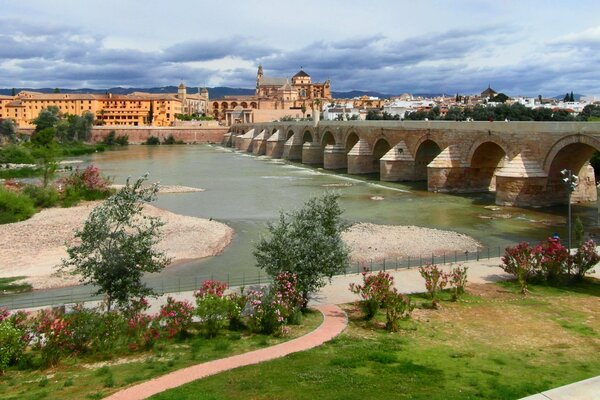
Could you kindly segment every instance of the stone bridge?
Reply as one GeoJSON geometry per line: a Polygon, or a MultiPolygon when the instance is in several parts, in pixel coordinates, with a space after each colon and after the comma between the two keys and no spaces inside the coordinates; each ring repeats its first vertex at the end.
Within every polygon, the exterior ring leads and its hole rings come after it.
{"type": "Polygon", "coordinates": [[[566,203],[568,195],[561,181],[560,170],[569,169],[580,178],[579,185],[572,197],[572,202],[596,201],[595,175],[589,161],[595,151],[600,151],[600,123],[576,122],[473,122],[427,121],[322,121],[317,123],[309,122],[276,122],[233,125],[224,138],[224,144],[243,151],[296,161],[333,170],[345,170],[350,174],[378,174],[381,181],[427,181],[428,191],[462,193],[491,191],[496,193],[496,203],[500,205],[543,206],[566,203]]]}

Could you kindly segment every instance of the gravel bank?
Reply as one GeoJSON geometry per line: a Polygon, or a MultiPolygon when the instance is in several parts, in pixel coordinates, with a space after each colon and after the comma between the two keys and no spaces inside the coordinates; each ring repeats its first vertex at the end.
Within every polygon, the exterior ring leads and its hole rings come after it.
{"type": "Polygon", "coordinates": [[[412,226],[401,226],[379,225],[368,223],[360,223],[354,225],[342,235],[343,239],[351,248],[351,258],[353,262],[379,261],[385,259],[393,259],[407,257],[431,256],[432,253],[439,255],[456,251],[461,252],[468,250],[470,252],[475,251],[480,244],[469,236],[455,232],[412,226]]]}
{"type": "MultiPolygon", "coordinates": [[[[91,211],[99,202],[92,202],[71,208],[53,208],[43,210],[28,220],[16,223],[0,225],[0,277],[23,276],[36,288],[45,288],[65,286],[77,283],[77,278],[70,276],[54,276],[55,266],[60,264],[62,258],[67,256],[65,244],[73,240],[73,232],[82,226],[91,211]]],[[[160,217],[166,223],[163,229],[163,237],[159,244],[160,249],[166,251],[173,262],[206,257],[218,254],[229,244],[233,237],[235,231],[225,224],[200,218],[179,215],[147,204],[145,211],[148,215],[160,217]]]]}

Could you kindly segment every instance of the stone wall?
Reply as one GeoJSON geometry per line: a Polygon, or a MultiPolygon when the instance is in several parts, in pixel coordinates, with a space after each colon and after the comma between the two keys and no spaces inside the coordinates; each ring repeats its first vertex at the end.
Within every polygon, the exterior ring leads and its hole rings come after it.
{"type": "Polygon", "coordinates": [[[149,137],[153,136],[158,137],[161,141],[171,135],[177,140],[181,140],[187,143],[193,144],[210,143],[221,143],[224,135],[228,131],[227,127],[127,127],[118,127],[113,126],[109,127],[94,127],[92,130],[92,142],[101,142],[110,132],[114,130],[117,136],[124,135],[128,136],[130,144],[139,144],[145,142],[149,137]]]}

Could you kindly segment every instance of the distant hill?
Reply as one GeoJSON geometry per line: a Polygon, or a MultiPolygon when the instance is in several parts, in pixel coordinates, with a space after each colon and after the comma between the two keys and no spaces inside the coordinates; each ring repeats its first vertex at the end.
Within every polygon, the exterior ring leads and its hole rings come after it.
{"type": "MultiPolygon", "coordinates": [[[[75,89],[59,89],[61,93],[75,94],[73,93],[103,94],[107,92],[114,94],[129,94],[133,92],[162,93],[177,93],[178,88],[175,86],[164,86],[166,87],[142,88],[133,88],[115,87],[107,89],[91,89],[87,88],[75,89]]],[[[253,95],[256,91],[252,89],[236,88],[226,87],[216,87],[212,88],[208,88],[210,98],[215,99],[230,95],[253,95]]],[[[15,92],[17,93],[24,90],[46,93],[53,93],[55,88],[15,88],[15,92]]],[[[12,95],[12,88],[0,89],[0,95],[12,95]]],[[[187,87],[187,93],[196,93],[199,88],[193,87],[187,87]]]]}

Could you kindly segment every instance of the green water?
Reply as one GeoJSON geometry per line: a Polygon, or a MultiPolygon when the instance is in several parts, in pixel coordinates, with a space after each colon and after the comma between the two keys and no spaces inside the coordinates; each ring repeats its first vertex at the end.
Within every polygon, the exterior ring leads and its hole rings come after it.
{"type": "MultiPolygon", "coordinates": [[[[188,280],[199,276],[257,274],[252,253],[253,245],[264,231],[266,222],[275,219],[281,210],[289,210],[300,206],[309,198],[329,190],[338,191],[345,218],[353,222],[412,225],[456,231],[470,235],[487,247],[498,248],[523,240],[538,241],[557,232],[564,238],[565,207],[546,209],[528,209],[505,207],[495,212],[484,207],[494,205],[494,194],[451,195],[426,192],[425,183],[413,184],[386,183],[342,174],[238,152],[217,146],[131,146],[125,150],[98,153],[82,158],[84,162],[97,164],[104,173],[114,178],[115,183],[123,183],[128,176],[135,178],[148,172],[151,180],[167,185],[183,185],[205,189],[204,192],[159,195],[156,205],[179,214],[215,219],[231,226],[236,232],[233,242],[221,255],[168,268],[160,274],[148,277],[148,281],[174,280],[188,280]],[[510,218],[485,218],[499,214],[510,214],[510,218]],[[384,200],[372,200],[379,195],[384,200]]],[[[583,216],[585,225],[596,225],[596,204],[574,206],[574,214],[583,216]]],[[[59,288],[55,293],[65,292],[59,288]]]]}

